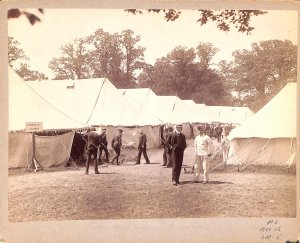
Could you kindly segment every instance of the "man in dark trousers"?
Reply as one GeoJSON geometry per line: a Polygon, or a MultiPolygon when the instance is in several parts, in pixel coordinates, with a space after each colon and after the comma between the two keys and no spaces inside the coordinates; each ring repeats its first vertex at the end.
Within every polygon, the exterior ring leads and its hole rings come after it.
{"type": "Polygon", "coordinates": [[[97,155],[99,143],[99,135],[94,131],[89,131],[87,134],[87,147],[86,145],[87,152],[86,165],[86,169],[85,174],[89,174],[89,167],[91,159],[91,157],[92,155],[95,162],[95,174],[100,174],[98,170],[98,164],[97,155]]]}
{"type": "Polygon", "coordinates": [[[186,147],[186,140],[185,135],[181,133],[182,131],[182,125],[180,124],[176,126],[176,131],[172,133],[168,140],[168,142],[170,145],[171,152],[172,166],[172,182],[174,186],[177,186],[177,184],[180,184],[179,179],[181,171],[183,160],[184,151],[186,147]]]}
{"type": "Polygon", "coordinates": [[[167,151],[168,149],[166,145],[167,143],[168,131],[168,127],[165,127],[164,130],[163,134],[161,138],[161,139],[163,143],[164,148],[163,157],[163,164],[162,162],[161,166],[166,166],[167,164],[167,151]]]}
{"type": "Polygon", "coordinates": [[[139,140],[138,149],[137,162],[134,164],[140,164],[141,155],[143,152],[143,155],[146,161],[146,164],[150,164],[149,158],[148,158],[146,149],[147,145],[147,137],[145,133],[144,134],[142,129],[140,129],[139,132],[140,133],[139,140]]]}
{"type": "Polygon", "coordinates": [[[112,148],[113,148],[116,153],[116,155],[112,160],[111,162],[113,165],[114,161],[115,160],[116,160],[116,164],[119,165],[119,158],[121,150],[122,144],[122,136],[123,130],[119,128],[118,130],[118,134],[114,137],[111,143],[112,148]]]}
{"type": "Polygon", "coordinates": [[[220,144],[221,142],[221,141],[222,135],[221,137],[223,130],[222,128],[219,123],[215,128],[215,129],[217,140],[220,144]]]}
{"type": "Polygon", "coordinates": [[[99,151],[99,158],[101,158],[102,152],[104,150],[106,157],[106,162],[109,163],[109,155],[107,147],[108,144],[106,136],[106,128],[102,128],[102,131],[100,135],[99,136],[99,141],[100,139],[99,144],[100,142],[99,151]]]}
{"type": "Polygon", "coordinates": [[[166,128],[166,133],[164,143],[164,150],[163,159],[164,163],[161,165],[166,166],[163,168],[171,168],[172,166],[171,152],[172,152],[170,148],[170,144],[168,142],[169,138],[171,135],[173,131],[173,128],[170,126],[166,128]]]}

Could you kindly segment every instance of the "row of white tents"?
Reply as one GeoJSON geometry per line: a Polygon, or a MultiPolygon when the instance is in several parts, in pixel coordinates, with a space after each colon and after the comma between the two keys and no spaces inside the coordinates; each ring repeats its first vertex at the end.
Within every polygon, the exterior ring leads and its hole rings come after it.
{"type": "MultiPolygon", "coordinates": [[[[176,96],[158,96],[150,89],[118,89],[106,79],[65,80],[27,81],[23,80],[9,67],[9,167],[24,167],[32,154],[31,134],[24,132],[25,122],[43,122],[43,130],[54,131],[60,131],[64,129],[69,132],[62,135],[52,136],[38,136],[36,142],[36,157],[47,166],[56,165],[67,161],[69,157],[75,131],[94,126],[105,126],[107,130],[107,135],[109,142],[119,127],[125,127],[123,137],[124,145],[135,146],[138,138],[137,127],[141,127],[147,135],[149,147],[158,147],[161,143],[161,129],[163,125],[180,123],[184,124],[184,132],[188,138],[193,135],[193,128],[191,124],[216,122],[241,124],[255,117],[247,107],[210,107],[203,104],[197,104],[191,100],[182,100],[176,96]]],[[[272,118],[271,113],[268,119],[272,118]]],[[[237,154],[233,150],[232,154],[237,154]]]]}

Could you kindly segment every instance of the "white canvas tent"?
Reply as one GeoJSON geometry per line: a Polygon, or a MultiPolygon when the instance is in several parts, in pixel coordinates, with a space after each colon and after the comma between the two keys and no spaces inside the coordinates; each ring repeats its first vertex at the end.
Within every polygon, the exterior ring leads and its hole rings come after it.
{"type": "Polygon", "coordinates": [[[9,131],[17,131],[25,129],[26,122],[43,122],[43,129],[47,130],[60,129],[73,129],[80,128],[85,125],[73,119],[59,110],[54,106],[38,94],[29,86],[27,82],[20,77],[9,67],[9,131]]]}
{"type": "Polygon", "coordinates": [[[123,142],[124,146],[132,146],[136,147],[138,140],[138,127],[143,129],[148,138],[148,148],[158,147],[161,143],[160,138],[160,126],[162,123],[159,119],[143,109],[139,109],[139,107],[131,102],[119,92],[119,90],[108,80],[101,77],[96,79],[66,80],[56,80],[34,81],[28,82],[31,87],[53,105],[61,110],[69,116],[87,126],[105,126],[107,129],[107,136],[109,142],[116,133],[119,127],[123,127],[123,142]]]}
{"type": "Polygon", "coordinates": [[[140,88],[138,89],[120,89],[121,93],[139,107],[139,109],[143,109],[159,119],[165,123],[169,123],[174,124],[182,122],[185,119],[183,114],[179,112],[173,110],[175,104],[176,98],[175,96],[157,96],[151,89],[147,88],[140,88]]]}
{"type": "Polygon", "coordinates": [[[159,119],[165,124],[173,125],[179,123],[183,123],[183,133],[188,137],[190,137],[192,133],[190,124],[186,120],[185,113],[175,108],[176,101],[177,97],[175,96],[157,96],[151,89],[147,88],[140,88],[138,89],[120,89],[120,91],[125,97],[139,107],[139,109],[143,109],[159,119]]]}
{"type": "Polygon", "coordinates": [[[216,122],[225,123],[242,124],[255,114],[247,107],[241,107],[221,106],[207,106],[208,109],[218,118],[216,122]]]}
{"type": "Polygon", "coordinates": [[[154,93],[151,89],[147,88],[141,88],[137,89],[121,89],[121,93],[140,107],[144,109],[160,119],[162,121],[167,124],[172,124],[183,123],[183,132],[187,137],[191,137],[193,134],[191,123],[210,123],[216,119],[214,115],[209,111],[202,108],[206,105],[197,105],[194,101],[190,100],[182,100],[176,96],[159,96],[154,93]]]}
{"type": "Polygon", "coordinates": [[[58,164],[65,163],[69,158],[75,129],[81,129],[83,125],[60,112],[30,88],[27,83],[23,80],[10,68],[8,68],[9,104],[9,157],[9,167],[25,167],[32,156],[32,134],[24,132],[26,122],[42,122],[44,130],[58,131],[65,129],[66,133],[61,135],[53,136],[36,136],[36,159],[41,163],[43,167],[47,167],[58,164]]]}
{"type": "Polygon", "coordinates": [[[230,144],[230,150],[228,164],[251,164],[274,165],[290,165],[295,163],[296,143],[296,117],[297,95],[297,83],[289,83],[269,102],[251,118],[239,127],[233,129],[229,137],[231,141],[230,144]]]}
{"type": "Polygon", "coordinates": [[[206,110],[202,104],[201,107],[197,106],[195,102],[192,100],[181,100],[181,99],[177,97],[175,107],[178,111],[184,111],[185,117],[190,123],[210,123],[216,120],[217,119],[213,113],[209,112],[206,110]]]}

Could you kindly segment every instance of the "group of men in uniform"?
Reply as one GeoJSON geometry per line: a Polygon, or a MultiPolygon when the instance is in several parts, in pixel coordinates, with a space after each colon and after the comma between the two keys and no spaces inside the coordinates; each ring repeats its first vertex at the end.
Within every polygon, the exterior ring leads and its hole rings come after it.
{"type": "MultiPolygon", "coordinates": [[[[179,179],[181,171],[183,160],[184,151],[187,147],[185,135],[182,132],[182,125],[177,125],[174,133],[172,128],[168,128],[168,134],[165,138],[164,145],[165,143],[164,158],[164,165],[167,167],[172,167],[172,183],[176,186],[180,183],[179,179]]],[[[98,167],[98,158],[101,159],[102,150],[104,151],[106,156],[106,162],[109,163],[109,155],[107,147],[108,144],[106,136],[106,129],[102,128],[101,134],[99,134],[94,130],[88,132],[86,136],[87,140],[86,147],[87,154],[86,163],[86,174],[90,173],[89,172],[89,167],[92,155],[95,161],[95,174],[99,174],[98,167]]],[[[140,133],[138,145],[138,151],[136,165],[140,164],[141,156],[143,154],[147,164],[151,164],[147,154],[147,137],[141,128],[138,133],[140,133]]],[[[112,165],[115,161],[118,166],[119,164],[119,159],[121,151],[122,145],[122,136],[123,130],[118,128],[118,134],[112,139],[111,146],[114,150],[116,155],[111,161],[112,165]]]]}
{"type": "MultiPolygon", "coordinates": [[[[163,161],[162,165],[166,168],[172,168],[172,184],[176,186],[181,183],[179,180],[182,167],[184,152],[187,146],[185,136],[182,132],[182,125],[180,124],[175,126],[175,132],[172,127],[166,127],[163,139],[164,146],[163,161]]],[[[209,182],[209,157],[212,153],[211,148],[212,142],[206,131],[206,126],[199,126],[197,135],[194,141],[195,153],[194,176],[194,182],[199,182],[200,169],[202,167],[204,175],[203,183],[209,182]]],[[[86,149],[87,153],[86,164],[86,173],[88,175],[91,158],[93,155],[95,162],[95,173],[99,175],[98,166],[98,157],[101,161],[101,155],[103,151],[105,152],[106,162],[109,163],[109,155],[107,146],[108,144],[106,136],[106,129],[102,128],[101,135],[94,131],[88,132],[86,149]]],[[[139,128],[139,140],[137,148],[138,150],[137,159],[135,164],[139,166],[141,159],[142,153],[147,164],[151,164],[147,154],[147,137],[143,130],[139,128]]],[[[122,136],[123,130],[119,128],[118,133],[112,140],[111,145],[115,152],[115,156],[110,163],[120,165],[119,161],[122,145],[122,136]]],[[[223,159],[228,157],[228,148],[226,144],[228,144],[226,140],[229,132],[225,129],[223,130],[221,146],[226,147],[223,150],[223,159]]]]}
{"type": "MultiPolygon", "coordinates": [[[[115,152],[115,157],[109,162],[109,155],[107,146],[108,144],[106,136],[106,129],[102,127],[101,134],[99,134],[94,130],[90,131],[85,135],[86,139],[86,174],[90,173],[89,172],[89,168],[90,162],[93,156],[95,163],[95,174],[99,174],[98,167],[98,163],[101,158],[102,153],[104,150],[106,157],[106,162],[108,163],[120,165],[119,158],[121,153],[122,143],[122,135],[123,131],[120,127],[118,130],[118,135],[114,136],[111,142],[111,146],[115,152]]],[[[140,164],[141,156],[143,154],[147,164],[151,164],[147,154],[147,138],[145,134],[141,128],[138,133],[140,133],[138,147],[138,151],[137,160],[136,164],[140,164]]]]}
{"type": "MultiPolygon", "coordinates": [[[[102,128],[101,133],[102,134],[98,134],[93,128],[92,130],[87,132],[85,136],[86,140],[86,172],[84,173],[88,174],[89,172],[89,167],[91,159],[92,155],[93,157],[95,162],[94,171],[95,169],[95,174],[99,174],[98,167],[98,157],[100,161],[103,150],[105,152],[106,160],[107,163],[109,163],[109,154],[107,146],[108,144],[106,134],[106,128],[102,128]]],[[[122,129],[118,129],[118,134],[113,138],[112,143],[112,147],[115,151],[116,155],[111,162],[113,164],[115,160],[118,165],[119,165],[119,159],[122,143],[122,134],[123,130],[122,129]]]]}

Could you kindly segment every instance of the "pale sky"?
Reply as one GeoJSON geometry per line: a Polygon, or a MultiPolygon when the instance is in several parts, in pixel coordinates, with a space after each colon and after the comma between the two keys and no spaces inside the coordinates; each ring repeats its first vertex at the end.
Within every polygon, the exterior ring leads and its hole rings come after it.
{"type": "Polygon", "coordinates": [[[220,50],[213,61],[216,63],[222,60],[231,60],[233,51],[240,49],[250,49],[252,43],[267,40],[276,39],[283,40],[288,39],[297,45],[297,28],[298,18],[297,11],[268,11],[268,13],[260,16],[253,17],[249,25],[255,27],[251,35],[238,32],[234,29],[228,32],[219,31],[215,23],[208,24],[201,26],[196,21],[198,16],[197,11],[187,10],[182,11],[180,18],[173,22],[166,22],[161,14],[148,13],[146,12],[142,15],[135,15],[124,12],[124,10],[108,9],[44,9],[44,15],[40,14],[39,15],[43,21],[32,26],[25,17],[8,21],[8,36],[12,36],[19,41],[25,53],[30,59],[29,63],[32,69],[45,73],[50,79],[55,76],[48,67],[48,63],[54,57],[58,57],[60,53],[60,47],[68,42],[72,42],[76,38],[84,37],[91,34],[100,28],[110,33],[120,32],[127,29],[133,30],[135,34],[141,37],[140,45],[146,48],[145,55],[145,61],[154,65],[155,59],[165,56],[177,46],[195,47],[201,42],[210,42],[220,50]]]}

